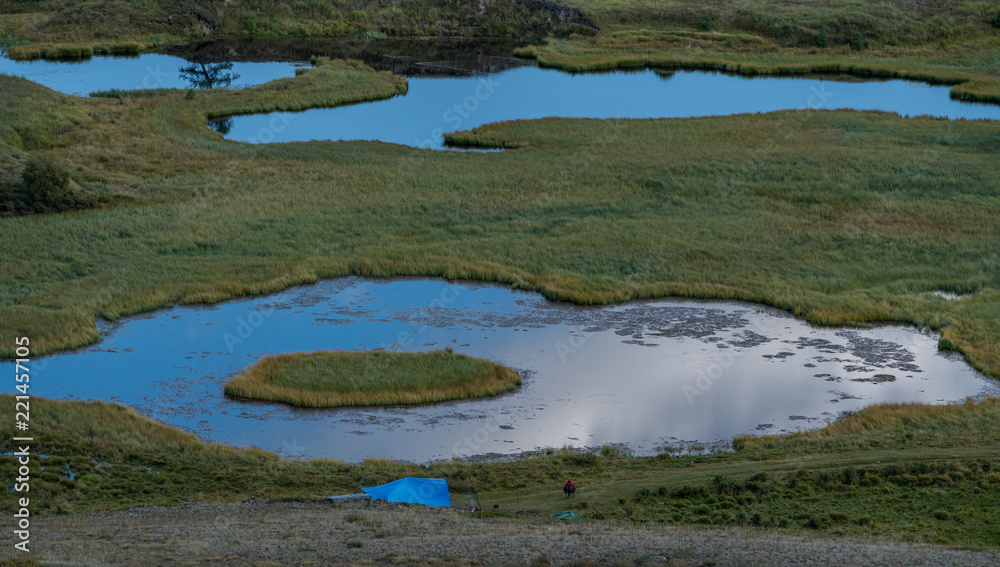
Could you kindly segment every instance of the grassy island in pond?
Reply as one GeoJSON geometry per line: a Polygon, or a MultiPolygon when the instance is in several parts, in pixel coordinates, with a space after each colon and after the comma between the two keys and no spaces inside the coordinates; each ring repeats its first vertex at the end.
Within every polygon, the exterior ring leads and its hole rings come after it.
{"type": "Polygon", "coordinates": [[[280,402],[308,407],[365,406],[427,403],[495,395],[511,391],[521,384],[521,379],[513,370],[489,361],[454,353],[447,350],[422,353],[323,351],[266,356],[225,385],[226,395],[257,400],[280,402]]]}

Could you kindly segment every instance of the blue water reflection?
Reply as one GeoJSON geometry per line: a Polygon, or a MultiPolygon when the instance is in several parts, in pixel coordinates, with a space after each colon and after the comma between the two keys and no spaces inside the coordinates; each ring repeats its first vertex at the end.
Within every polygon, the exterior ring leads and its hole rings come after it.
{"type": "Polygon", "coordinates": [[[880,81],[835,80],[828,78],[744,77],[712,72],[681,71],[670,75],[650,70],[596,74],[572,74],[533,67],[521,67],[494,74],[466,77],[410,78],[408,94],[387,100],[293,113],[276,113],[235,117],[226,138],[254,143],[320,140],[374,140],[421,147],[443,149],[443,134],[499,121],[551,117],[606,118],[671,118],[765,112],[789,109],[830,109],[883,110],[907,116],[928,115],[953,119],[1000,119],[1000,106],[962,102],[950,98],[949,87],[896,80],[880,81]]]}

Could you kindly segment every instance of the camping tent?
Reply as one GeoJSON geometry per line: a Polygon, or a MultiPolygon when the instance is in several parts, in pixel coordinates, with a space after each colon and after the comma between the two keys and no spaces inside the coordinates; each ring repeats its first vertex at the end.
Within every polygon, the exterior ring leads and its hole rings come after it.
{"type": "Polygon", "coordinates": [[[384,485],[361,489],[375,500],[380,499],[392,502],[405,502],[423,504],[428,506],[445,507],[450,507],[451,503],[447,483],[444,479],[432,479],[407,477],[384,485]]]}

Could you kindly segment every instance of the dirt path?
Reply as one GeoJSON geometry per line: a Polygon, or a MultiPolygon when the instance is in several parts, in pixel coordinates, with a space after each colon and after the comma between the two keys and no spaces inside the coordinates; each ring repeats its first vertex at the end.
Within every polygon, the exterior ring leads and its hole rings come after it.
{"type": "MultiPolygon", "coordinates": [[[[44,564],[75,565],[341,565],[377,564],[494,565],[582,565],[767,566],[868,565],[891,566],[917,565],[994,566],[1000,564],[1000,553],[985,553],[905,544],[842,539],[810,539],[771,532],[735,530],[709,530],[575,522],[565,523],[543,520],[518,521],[506,518],[474,518],[462,511],[357,502],[343,504],[250,502],[241,504],[192,503],[170,508],[140,508],[113,513],[38,518],[32,525],[33,552],[44,564]]],[[[0,554],[9,557],[9,545],[0,554]]]]}

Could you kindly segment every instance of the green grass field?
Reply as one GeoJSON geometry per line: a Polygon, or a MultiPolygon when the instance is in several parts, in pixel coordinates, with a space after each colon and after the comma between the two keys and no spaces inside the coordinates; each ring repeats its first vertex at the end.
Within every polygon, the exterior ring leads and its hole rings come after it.
{"type": "MultiPolygon", "coordinates": [[[[1000,527],[993,511],[1000,502],[1000,400],[936,407],[887,405],[871,407],[824,429],[783,438],[769,437],[737,441],[738,452],[703,456],[634,458],[608,447],[599,455],[552,449],[535,458],[493,463],[440,462],[424,467],[375,458],[356,465],[327,460],[287,460],[263,451],[202,443],[196,437],[137,415],[130,409],[106,403],[65,402],[36,399],[31,401],[35,459],[42,453],[43,472],[32,465],[32,514],[48,515],[102,511],[193,500],[236,502],[250,498],[306,501],[349,492],[408,476],[442,477],[449,481],[454,505],[465,506],[473,489],[488,510],[495,504],[508,516],[529,510],[545,516],[568,507],[588,520],[616,520],[642,523],[739,525],[809,533],[842,534],[983,548],[1000,546],[1000,527]],[[566,502],[560,489],[567,476],[579,485],[576,499],[566,502]]],[[[0,474],[13,479],[17,465],[14,456],[0,456],[0,474]]],[[[13,425],[3,425],[2,451],[12,451],[13,425]]],[[[16,492],[6,492],[0,503],[5,513],[14,510],[16,492]]],[[[0,404],[14,405],[12,396],[2,395],[0,404]]]]}
{"type": "Polygon", "coordinates": [[[302,407],[322,407],[418,404],[496,395],[512,391],[522,383],[515,371],[489,361],[453,353],[449,350],[419,353],[324,351],[267,356],[226,383],[225,395],[256,400],[281,402],[302,407]]]}

